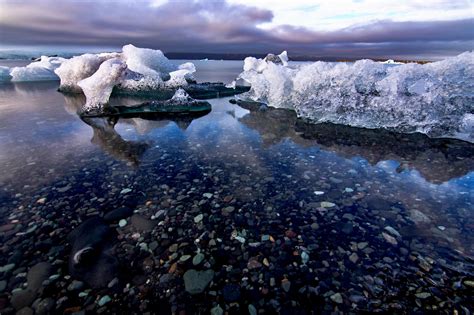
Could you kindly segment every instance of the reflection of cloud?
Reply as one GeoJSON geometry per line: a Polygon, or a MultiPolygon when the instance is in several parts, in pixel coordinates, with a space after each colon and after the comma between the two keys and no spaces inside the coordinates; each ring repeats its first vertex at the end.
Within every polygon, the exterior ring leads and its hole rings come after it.
{"type": "MultiPolygon", "coordinates": [[[[225,52],[258,53],[287,48],[293,53],[302,54],[355,57],[366,56],[377,57],[427,54],[431,56],[450,55],[474,48],[473,19],[456,13],[445,20],[430,21],[430,16],[421,19],[413,16],[413,21],[389,20],[390,16],[381,15],[383,20],[374,20],[379,16],[371,16],[371,22],[363,24],[358,23],[335,29],[321,31],[307,26],[291,25],[287,23],[271,24],[275,14],[272,5],[262,8],[213,0],[160,2],[155,5],[149,1],[141,0],[138,4],[125,1],[89,1],[85,2],[66,0],[60,2],[51,0],[38,0],[34,2],[0,1],[0,23],[2,42],[6,44],[26,45],[39,44],[105,46],[117,47],[130,42],[138,45],[176,51],[198,52],[202,51],[225,52]],[[269,23],[271,27],[260,27],[269,23]]],[[[441,7],[462,11],[443,2],[441,7]]]]}

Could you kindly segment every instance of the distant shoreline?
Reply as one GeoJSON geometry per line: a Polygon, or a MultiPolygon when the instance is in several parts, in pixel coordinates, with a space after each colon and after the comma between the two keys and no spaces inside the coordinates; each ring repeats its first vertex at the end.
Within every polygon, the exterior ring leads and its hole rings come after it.
{"type": "MultiPolygon", "coordinates": [[[[249,53],[245,54],[213,53],[192,53],[170,52],[164,52],[165,56],[170,59],[201,60],[227,60],[242,61],[247,57],[252,56],[258,58],[264,58],[267,54],[258,54],[249,53]]],[[[322,56],[294,55],[289,54],[289,59],[292,61],[313,62],[317,61],[338,62],[352,62],[363,59],[368,59],[381,62],[392,59],[396,62],[409,63],[416,63],[423,64],[433,62],[432,60],[423,60],[403,59],[362,57],[358,58],[344,57],[322,56]]],[[[22,53],[13,52],[4,56],[0,56],[0,60],[33,60],[39,58],[42,54],[34,52],[22,54],[22,53]]],[[[60,53],[56,54],[46,53],[43,55],[52,56],[58,56],[68,58],[86,53],[86,52],[68,53],[60,53]]]]}

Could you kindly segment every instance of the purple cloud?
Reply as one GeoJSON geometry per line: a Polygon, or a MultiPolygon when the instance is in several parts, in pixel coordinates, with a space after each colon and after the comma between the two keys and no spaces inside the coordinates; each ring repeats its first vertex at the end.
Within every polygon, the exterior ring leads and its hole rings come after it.
{"type": "Polygon", "coordinates": [[[151,7],[148,1],[142,0],[131,2],[122,0],[110,1],[37,0],[33,2],[0,0],[0,39],[3,44],[16,45],[75,45],[113,47],[119,47],[127,43],[170,51],[181,52],[258,53],[288,49],[290,53],[345,57],[357,56],[368,57],[400,57],[410,55],[433,55],[433,50],[445,56],[455,54],[474,48],[474,19],[447,21],[408,22],[378,21],[366,25],[356,26],[329,32],[319,32],[300,27],[282,25],[268,29],[259,28],[260,24],[271,22],[273,18],[273,11],[242,5],[230,4],[225,1],[202,0],[198,1],[171,1],[157,7],[151,7]]]}

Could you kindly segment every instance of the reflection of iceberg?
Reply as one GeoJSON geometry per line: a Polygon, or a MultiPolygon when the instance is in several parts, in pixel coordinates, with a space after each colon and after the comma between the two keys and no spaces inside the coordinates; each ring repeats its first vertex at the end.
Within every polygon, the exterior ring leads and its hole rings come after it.
{"type": "Polygon", "coordinates": [[[101,147],[101,149],[117,159],[128,162],[135,166],[138,166],[140,158],[150,146],[148,143],[140,141],[126,141],[118,134],[114,128],[117,121],[118,120],[102,118],[82,118],[84,122],[85,122],[93,128],[93,136],[91,142],[101,147]]]}
{"type": "Polygon", "coordinates": [[[314,122],[329,122],[367,128],[383,128],[403,132],[421,132],[435,137],[446,136],[474,140],[474,125],[472,117],[474,110],[474,53],[468,51],[458,56],[441,61],[423,65],[417,64],[391,65],[367,60],[361,60],[354,63],[337,63],[319,62],[290,67],[260,59],[250,57],[245,59],[244,70],[238,77],[251,84],[251,91],[244,96],[256,101],[264,102],[273,107],[293,108],[298,115],[314,122]]]}
{"type": "Polygon", "coordinates": [[[461,177],[474,169],[474,144],[454,139],[433,139],[421,134],[403,134],[382,130],[365,129],[327,123],[313,124],[297,118],[295,111],[283,109],[275,109],[269,108],[263,111],[258,103],[246,102],[238,102],[243,107],[250,110],[249,114],[239,119],[245,125],[259,132],[265,144],[274,144],[288,137],[296,143],[303,146],[311,146],[316,145],[325,150],[335,152],[339,155],[349,158],[357,156],[362,157],[374,165],[381,161],[394,160],[399,162],[399,171],[406,169],[415,169],[427,180],[434,183],[442,183],[454,178],[461,177]]]}
{"type": "MultiPolygon", "coordinates": [[[[190,125],[193,120],[206,114],[201,112],[196,115],[169,115],[169,112],[162,115],[146,115],[140,114],[134,115],[133,113],[126,118],[116,117],[111,116],[105,117],[92,117],[80,116],[83,121],[93,128],[93,136],[91,142],[99,146],[103,150],[118,160],[125,161],[135,166],[139,164],[141,157],[146,151],[150,147],[150,143],[143,141],[128,141],[122,138],[115,128],[116,124],[120,121],[126,124],[133,125],[136,130],[139,134],[145,134],[156,128],[161,128],[166,126],[172,121],[180,128],[184,130],[190,125]]],[[[65,94],[64,96],[66,109],[69,113],[74,114],[81,110],[85,101],[85,97],[81,94],[65,94]]],[[[181,92],[175,96],[175,101],[181,101],[177,98],[183,98],[182,101],[187,97],[185,93],[181,92]]],[[[124,98],[120,98],[119,103],[135,102],[133,98],[128,99],[124,98]]]]}

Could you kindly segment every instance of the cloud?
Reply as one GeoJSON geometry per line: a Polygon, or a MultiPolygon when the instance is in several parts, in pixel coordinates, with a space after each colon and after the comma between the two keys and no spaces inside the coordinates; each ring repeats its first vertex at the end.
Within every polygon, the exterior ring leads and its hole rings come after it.
{"type": "MultiPolygon", "coordinates": [[[[0,0],[0,40],[3,44],[16,45],[76,45],[110,47],[119,47],[128,43],[175,52],[260,53],[288,49],[291,53],[345,57],[355,56],[372,57],[394,56],[394,51],[399,55],[432,55],[434,50],[448,56],[473,48],[474,34],[474,20],[470,18],[442,21],[400,21],[386,19],[329,30],[318,30],[303,25],[283,24],[273,24],[283,4],[278,1],[271,5],[257,7],[247,4],[208,0],[172,1],[158,0],[150,1],[142,0],[132,1],[120,0],[108,1],[50,0],[22,1],[0,0]]],[[[318,11],[323,4],[310,5],[304,1],[294,10],[318,11]]],[[[365,6],[373,0],[365,0],[358,3],[365,6]]],[[[433,3],[441,7],[445,5],[442,0],[433,3]]],[[[459,10],[459,2],[452,8],[459,10]]]]}

